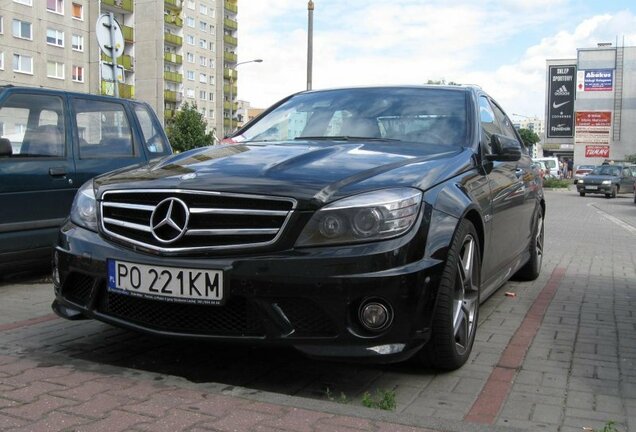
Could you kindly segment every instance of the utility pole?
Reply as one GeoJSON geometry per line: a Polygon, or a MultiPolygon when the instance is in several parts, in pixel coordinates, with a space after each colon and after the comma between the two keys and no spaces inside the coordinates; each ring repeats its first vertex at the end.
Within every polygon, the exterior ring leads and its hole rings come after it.
{"type": "Polygon", "coordinates": [[[314,4],[312,0],[309,0],[307,8],[308,8],[308,36],[307,59],[307,90],[312,90],[312,74],[313,52],[313,18],[314,4]]]}

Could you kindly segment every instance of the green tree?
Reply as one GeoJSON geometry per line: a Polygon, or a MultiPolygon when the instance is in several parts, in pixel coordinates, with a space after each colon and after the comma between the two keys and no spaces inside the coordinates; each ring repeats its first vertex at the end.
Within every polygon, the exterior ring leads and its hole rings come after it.
{"type": "Polygon", "coordinates": [[[207,124],[203,116],[197,109],[196,104],[185,103],[177,112],[175,116],[169,123],[166,129],[167,135],[174,150],[180,152],[199,147],[211,145],[214,143],[213,133],[206,132],[207,124]]]}
{"type": "Polygon", "coordinates": [[[520,127],[519,132],[519,133],[523,141],[525,146],[530,149],[533,146],[540,141],[540,137],[533,131],[529,129],[521,128],[520,127]]]}

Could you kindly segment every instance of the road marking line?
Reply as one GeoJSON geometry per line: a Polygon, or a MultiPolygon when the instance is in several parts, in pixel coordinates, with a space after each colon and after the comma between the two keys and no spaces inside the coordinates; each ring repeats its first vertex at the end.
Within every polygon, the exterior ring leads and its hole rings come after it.
{"type": "Polygon", "coordinates": [[[537,333],[547,310],[566,272],[565,268],[557,267],[544,287],[534,301],[523,320],[500,357],[499,361],[491,373],[481,392],[468,413],[464,418],[465,421],[484,424],[494,424],[497,416],[506,400],[517,372],[522,365],[527,352],[537,333]]]}
{"type": "Polygon", "coordinates": [[[636,227],[629,224],[616,217],[611,215],[598,207],[594,204],[587,204],[596,209],[599,214],[617,225],[623,228],[632,234],[636,236],[636,227]]]}
{"type": "Polygon", "coordinates": [[[58,318],[58,316],[54,314],[49,314],[43,316],[15,322],[0,325],[0,332],[7,331],[23,327],[25,327],[53,320],[58,318]]]}

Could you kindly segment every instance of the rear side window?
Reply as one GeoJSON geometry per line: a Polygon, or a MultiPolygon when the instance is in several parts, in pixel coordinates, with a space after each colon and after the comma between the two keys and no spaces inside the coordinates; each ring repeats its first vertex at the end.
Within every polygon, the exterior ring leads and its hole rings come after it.
{"type": "Polygon", "coordinates": [[[135,113],[140,124],[144,141],[144,144],[151,155],[168,154],[170,146],[166,141],[159,127],[153,119],[154,117],[147,106],[141,105],[135,105],[135,113]]]}
{"type": "Polygon", "coordinates": [[[46,158],[63,157],[65,153],[64,105],[61,97],[47,95],[18,93],[10,96],[0,107],[0,158],[14,157],[29,157],[46,158]]]}
{"type": "Polygon", "coordinates": [[[134,156],[134,149],[130,124],[124,107],[121,103],[77,98],[73,103],[79,138],[79,159],[106,158],[128,158],[134,156]]]}

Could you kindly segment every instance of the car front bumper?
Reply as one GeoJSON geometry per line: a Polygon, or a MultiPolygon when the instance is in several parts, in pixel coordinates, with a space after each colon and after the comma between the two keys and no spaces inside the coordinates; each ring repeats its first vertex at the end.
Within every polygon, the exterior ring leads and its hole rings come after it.
{"type": "Polygon", "coordinates": [[[576,185],[578,193],[582,192],[592,194],[611,194],[613,185],[611,184],[599,184],[595,185],[583,184],[578,184],[576,185]]]}
{"type": "Polygon", "coordinates": [[[367,358],[375,362],[403,361],[421,348],[430,338],[431,324],[439,281],[445,262],[423,256],[427,235],[417,230],[397,239],[353,246],[311,248],[250,255],[194,257],[170,257],[154,255],[126,248],[106,240],[98,234],[68,222],[62,227],[55,252],[54,265],[55,300],[52,308],[58,315],[69,319],[92,318],[118,326],[142,332],[169,337],[290,345],[310,355],[322,357],[367,358]],[[178,303],[136,297],[109,291],[106,283],[108,258],[148,265],[223,270],[225,301],[222,306],[178,303]],[[359,307],[368,300],[378,300],[386,305],[392,316],[391,325],[378,332],[369,331],[360,323],[359,307]]]}

